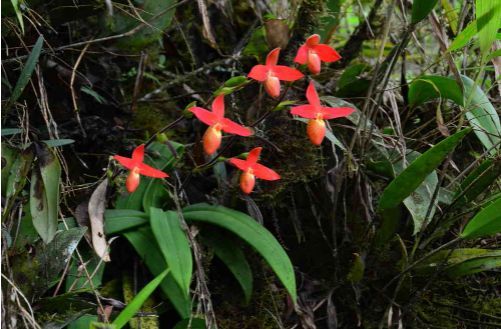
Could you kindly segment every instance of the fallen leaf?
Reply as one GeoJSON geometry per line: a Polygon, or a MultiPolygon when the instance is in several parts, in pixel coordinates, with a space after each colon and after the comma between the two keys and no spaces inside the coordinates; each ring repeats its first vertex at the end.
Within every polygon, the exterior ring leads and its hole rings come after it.
{"type": "Polygon", "coordinates": [[[108,179],[104,179],[93,192],[89,201],[88,210],[91,228],[92,242],[93,247],[96,253],[102,260],[106,262],[110,261],[108,246],[104,233],[104,215],[106,200],[106,194],[108,183],[108,179]]]}

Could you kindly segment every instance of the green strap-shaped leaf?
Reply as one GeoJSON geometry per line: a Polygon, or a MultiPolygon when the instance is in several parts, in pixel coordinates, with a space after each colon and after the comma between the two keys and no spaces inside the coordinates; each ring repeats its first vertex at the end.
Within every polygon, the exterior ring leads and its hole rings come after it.
{"type": "Polygon", "coordinates": [[[484,56],[490,52],[490,48],[492,44],[496,39],[496,35],[500,26],[501,18],[501,2],[498,0],[476,0],[476,9],[477,27],[479,39],[480,49],[484,56]]]}
{"type": "Polygon", "coordinates": [[[425,180],[427,176],[441,164],[445,158],[459,143],[465,135],[469,133],[472,129],[468,128],[460,131],[442,141],[425,152],[414,161],[386,187],[381,196],[378,209],[380,212],[386,210],[396,207],[415,190],[425,180]]]}
{"type": "Polygon", "coordinates": [[[428,14],[432,11],[436,4],[437,4],[438,0],[414,0],[413,2],[411,16],[411,20],[412,24],[416,24],[418,23],[428,16],[428,14]]]}
{"type": "Polygon", "coordinates": [[[490,270],[501,266],[501,250],[495,250],[472,248],[460,248],[452,250],[448,249],[441,251],[429,258],[422,264],[415,268],[415,272],[420,275],[428,275],[437,270],[437,267],[442,267],[446,274],[451,277],[461,277],[459,276],[469,275],[483,271],[490,270]]]}
{"type": "Polygon", "coordinates": [[[140,309],[143,304],[154,291],[161,283],[167,275],[170,269],[166,269],[143,288],[126,307],[117,317],[112,324],[118,329],[120,329],[125,326],[128,322],[136,313],[140,309]]]}
{"type": "Polygon", "coordinates": [[[203,236],[203,242],[214,250],[214,252],[219,259],[225,264],[235,277],[239,283],[243,291],[246,303],[249,303],[251,298],[253,287],[253,277],[251,269],[241,248],[235,245],[233,239],[229,239],[225,237],[216,236],[207,234],[203,236]]]}
{"type": "Polygon", "coordinates": [[[477,22],[478,21],[474,20],[467,25],[455,38],[451,44],[448,49],[450,52],[458,50],[462,48],[472,41],[473,37],[477,34],[477,22]]]}
{"type": "Polygon", "coordinates": [[[130,209],[107,209],[104,214],[105,218],[105,235],[118,233],[132,228],[146,224],[149,222],[149,218],[147,214],[141,211],[130,209]]]}
{"type": "Polygon", "coordinates": [[[192,257],[189,242],[181,226],[177,213],[173,211],[164,211],[157,208],[151,207],[150,212],[150,218],[151,228],[166,262],[171,271],[173,277],[182,289],[185,296],[189,296],[189,291],[192,274],[192,257]]]}
{"type": "Polygon", "coordinates": [[[58,218],[59,194],[59,187],[61,172],[61,166],[55,154],[46,146],[42,144],[37,144],[37,162],[38,166],[33,170],[30,191],[30,209],[33,221],[33,225],[45,243],[51,242],[57,230],[58,218]]]}
{"type": "Polygon", "coordinates": [[[39,36],[20,74],[11,96],[6,107],[7,109],[16,102],[21,95],[24,89],[28,83],[35,68],[39,58],[42,48],[44,40],[43,36],[39,36]]]}
{"type": "Polygon", "coordinates": [[[476,135],[486,149],[490,150],[490,155],[496,155],[501,147],[501,125],[499,115],[487,96],[479,86],[474,83],[476,82],[465,76],[461,76],[464,86],[466,116],[476,135]]]}
{"type": "Polygon", "coordinates": [[[461,235],[462,239],[471,239],[483,236],[492,235],[501,232],[501,196],[491,203],[486,207],[478,212],[468,223],[464,229],[461,235]]]}
{"type": "Polygon", "coordinates": [[[496,159],[488,159],[483,162],[468,175],[461,184],[455,194],[455,198],[460,198],[456,201],[455,206],[461,206],[473,201],[482,193],[487,190],[490,185],[494,183],[501,174],[501,158],[496,159]]]}
{"type": "MultiPolygon", "coordinates": [[[[136,251],[143,260],[153,275],[158,275],[168,267],[161,252],[159,247],[156,243],[154,235],[149,227],[144,227],[133,231],[124,232],[124,235],[133,246],[136,251]]],[[[185,295],[180,287],[173,278],[170,273],[162,282],[160,285],[161,290],[169,299],[178,313],[183,318],[189,318],[191,311],[191,300],[185,295]]]]}
{"type": "Polygon", "coordinates": [[[287,290],[295,304],[297,298],[296,287],[296,283],[293,266],[288,256],[282,247],[271,233],[258,223],[251,217],[243,213],[220,206],[212,206],[200,204],[187,207],[184,210],[185,219],[189,221],[206,222],[221,227],[230,231],[238,236],[254,248],[267,262],[273,270],[287,290]]]}

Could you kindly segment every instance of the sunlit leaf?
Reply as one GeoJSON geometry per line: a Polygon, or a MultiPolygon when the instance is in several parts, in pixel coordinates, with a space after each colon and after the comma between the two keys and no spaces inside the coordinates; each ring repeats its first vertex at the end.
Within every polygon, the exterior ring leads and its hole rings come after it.
{"type": "Polygon", "coordinates": [[[118,329],[120,329],[125,326],[132,317],[135,316],[136,312],[140,309],[143,304],[161,283],[167,275],[170,269],[166,269],[145,286],[134,298],[126,307],[125,309],[121,311],[119,315],[115,319],[112,324],[118,329]]]}
{"type": "Polygon", "coordinates": [[[476,4],[475,8],[477,23],[477,28],[479,39],[480,49],[484,56],[490,52],[490,48],[492,44],[496,39],[496,35],[500,26],[501,18],[501,2],[498,0],[476,0],[475,4],[476,4]]]}
{"type": "Polygon", "coordinates": [[[465,239],[471,239],[483,236],[493,235],[501,232],[501,197],[499,197],[477,213],[468,223],[462,232],[461,237],[465,239]]]}

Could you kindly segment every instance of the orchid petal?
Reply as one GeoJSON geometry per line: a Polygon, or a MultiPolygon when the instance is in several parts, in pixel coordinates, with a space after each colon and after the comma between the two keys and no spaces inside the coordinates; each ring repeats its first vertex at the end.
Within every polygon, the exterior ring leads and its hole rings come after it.
{"type": "Polygon", "coordinates": [[[331,47],[325,44],[319,44],[313,47],[314,50],[318,55],[323,62],[328,62],[328,63],[337,61],[342,58],[341,57],[339,53],[331,47]]]}
{"type": "Polygon", "coordinates": [[[266,66],[275,66],[278,62],[278,60],[281,48],[275,48],[267,55],[266,62],[266,66]]]}
{"type": "Polygon", "coordinates": [[[319,44],[320,40],[320,36],[317,34],[312,34],[306,41],[306,45],[309,47],[313,47],[319,44]]]}
{"type": "Polygon", "coordinates": [[[170,176],[162,171],[161,171],[143,163],[142,163],[138,165],[139,171],[140,174],[146,176],[156,178],[165,178],[170,176]]]}
{"type": "Polygon", "coordinates": [[[248,161],[235,158],[232,158],[228,160],[232,165],[245,172],[250,166],[250,165],[248,162],[248,161]]]}
{"type": "Polygon", "coordinates": [[[259,65],[255,65],[251,70],[248,75],[248,77],[261,82],[265,80],[266,80],[269,69],[268,67],[264,65],[258,64],[259,65]]]}
{"type": "Polygon", "coordinates": [[[212,104],[212,113],[213,113],[220,119],[224,117],[225,107],[224,100],[224,96],[223,94],[216,97],[212,104]]]}
{"type": "Polygon", "coordinates": [[[249,153],[247,157],[247,162],[253,164],[251,163],[255,163],[258,161],[260,154],[262,150],[262,147],[257,147],[253,149],[249,152],[249,153]]]}
{"type": "Polygon", "coordinates": [[[265,180],[269,180],[271,181],[280,179],[280,175],[273,170],[263,165],[257,163],[252,165],[253,173],[256,177],[265,180]]]}
{"type": "Polygon", "coordinates": [[[223,118],[221,122],[222,126],[222,130],[228,133],[246,137],[247,136],[249,136],[253,134],[252,130],[237,123],[229,119],[225,118],[223,118]]]}
{"type": "Polygon", "coordinates": [[[314,106],[310,104],[305,104],[307,105],[300,105],[292,108],[291,110],[291,114],[299,116],[304,118],[311,119],[315,119],[317,115],[318,112],[314,106]]]}
{"type": "Polygon", "coordinates": [[[320,100],[314,84],[313,81],[310,81],[309,85],[306,91],[306,96],[310,104],[314,106],[315,107],[320,107],[320,100]]]}
{"type": "Polygon", "coordinates": [[[294,62],[301,64],[306,64],[307,60],[308,51],[308,47],[305,45],[301,45],[303,46],[300,46],[295,57],[294,62]]]}
{"type": "Polygon", "coordinates": [[[114,155],[113,158],[117,161],[124,167],[127,169],[131,170],[138,164],[133,159],[117,155],[114,155]]]}
{"type": "Polygon", "coordinates": [[[191,112],[201,121],[209,126],[214,124],[218,122],[218,118],[217,115],[212,112],[202,108],[198,107],[192,107],[188,110],[191,112]]]}
{"type": "Polygon", "coordinates": [[[327,120],[336,118],[349,116],[350,114],[354,112],[354,108],[345,107],[335,108],[325,107],[321,107],[321,112],[323,116],[323,118],[327,120]]]}
{"type": "Polygon", "coordinates": [[[295,81],[304,77],[304,75],[298,70],[290,67],[279,65],[277,65],[272,67],[273,74],[281,80],[286,81],[295,81]]]}
{"type": "Polygon", "coordinates": [[[132,155],[132,160],[138,163],[139,163],[143,162],[144,158],[145,149],[145,145],[143,144],[141,144],[134,149],[132,155]]]}

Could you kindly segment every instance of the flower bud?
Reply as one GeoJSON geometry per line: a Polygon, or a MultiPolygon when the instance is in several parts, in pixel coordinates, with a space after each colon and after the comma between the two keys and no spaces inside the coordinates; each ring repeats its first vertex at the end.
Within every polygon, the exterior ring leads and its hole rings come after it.
{"type": "Polygon", "coordinates": [[[324,139],[326,130],[325,123],[323,119],[318,118],[316,119],[310,119],[307,126],[307,134],[311,142],[315,145],[320,145],[324,139]]]}
{"type": "Polygon", "coordinates": [[[246,171],[241,174],[240,179],[240,186],[242,191],[246,194],[250,194],[252,191],[255,185],[255,178],[254,174],[248,171],[246,171]]]}
{"type": "Polygon", "coordinates": [[[221,144],[222,134],[219,125],[213,125],[215,126],[210,126],[206,131],[203,137],[203,142],[204,150],[207,155],[212,155],[219,148],[221,144]]]}

